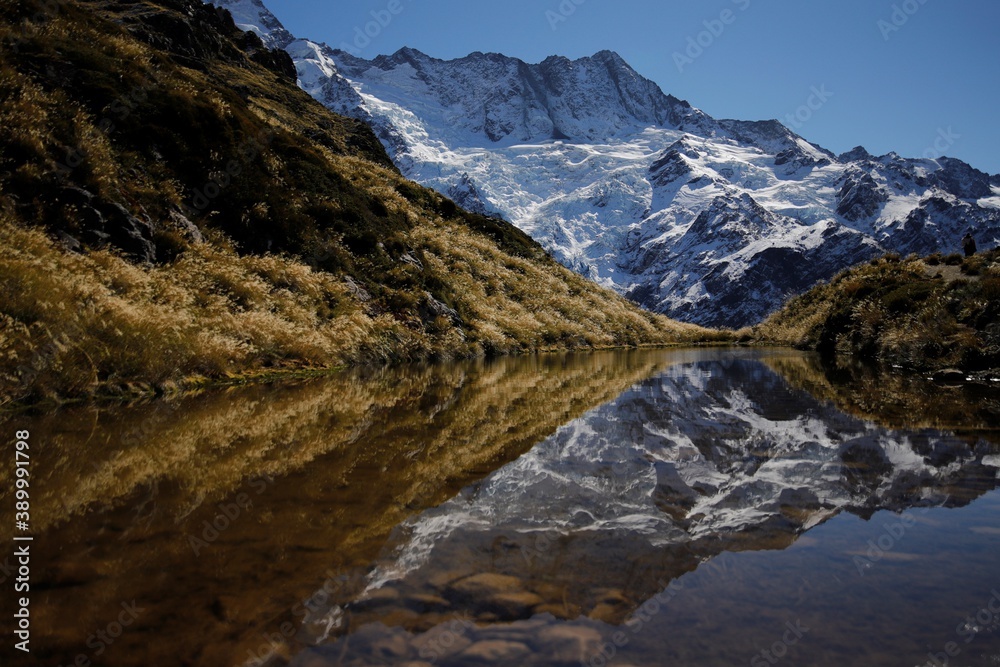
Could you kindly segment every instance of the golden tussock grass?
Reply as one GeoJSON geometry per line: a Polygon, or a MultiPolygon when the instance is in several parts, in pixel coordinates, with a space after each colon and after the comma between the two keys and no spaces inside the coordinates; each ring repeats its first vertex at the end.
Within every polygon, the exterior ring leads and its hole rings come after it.
{"type": "Polygon", "coordinates": [[[1000,333],[996,327],[1000,316],[1000,252],[994,250],[943,266],[937,259],[902,258],[892,255],[847,270],[831,280],[790,301],[786,306],[760,325],[742,333],[759,341],[819,350],[831,354],[847,354],[917,370],[931,370],[949,367],[976,370],[1000,367],[1000,333]]]}
{"type": "Polygon", "coordinates": [[[317,369],[349,364],[464,357],[538,350],[696,342],[705,331],[647,313],[548,260],[545,264],[501,253],[490,241],[460,226],[437,220],[440,227],[420,226],[412,239],[423,248],[430,273],[453,286],[454,305],[464,318],[460,326],[442,317],[423,330],[416,319],[370,312],[342,279],[283,256],[243,256],[207,243],[192,244],[175,262],[162,266],[137,266],[106,250],[79,255],[62,250],[40,230],[25,228],[0,215],[0,312],[6,324],[0,330],[1,388],[4,401],[171,389],[208,378],[221,378],[263,369],[317,369]]]}
{"type": "Polygon", "coordinates": [[[0,216],[0,312],[6,324],[0,330],[0,359],[3,363],[2,394],[6,400],[81,395],[137,383],[163,387],[197,376],[219,377],[262,368],[311,368],[403,357],[428,342],[390,317],[368,315],[341,280],[284,257],[239,256],[207,244],[194,244],[178,261],[166,267],[139,267],[105,250],[82,255],[64,252],[39,230],[23,228],[0,216]]]}

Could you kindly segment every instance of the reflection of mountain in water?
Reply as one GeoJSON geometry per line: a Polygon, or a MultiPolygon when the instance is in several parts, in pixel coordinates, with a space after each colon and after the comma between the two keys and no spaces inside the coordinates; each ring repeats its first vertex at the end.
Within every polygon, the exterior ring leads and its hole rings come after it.
{"type": "MultiPolygon", "coordinates": [[[[505,640],[513,651],[486,664],[518,664],[521,644],[537,647],[538,664],[576,664],[595,639],[596,618],[616,625],[673,581],[721,552],[785,548],[803,531],[842,509],[866,517],[877,508],[963,504],[996,485],[997,451],[969,434],[956,438],[933,431],[889,431],[845,414],[792,386],[870,411],[875,377],[844,402],[845,387],[820,377],[799,352],[652,350],[532,357],[362,373],[310,383],[238,389],[134,406],[75,406],[53,414],[16,415],[7,423],[32,431],[32,517],[38,551],[32,553],[32,628],[39,652],[24,660],[67,665],[84,649],[90,632],[108,625],[133,598],[146,611],[101,657],[102,664],[239,664],[288,622],[301,631],[275,651],[274,661],[329,633],[351,631],[344,639],[293,659],[337,664],[346,644],[345,664],[401,664],[439,653],[441,667],[478,664],[466,650],[495,650],[505,640]],[[190,540],[232,507],[241,492],[254,503],[195,553],[190,540]],[[333,599],[303,620],[301,605],[324,581],[336,583],[333,599]],[[447,635],[452,619],[469,614],[482,624],[447,635]]],[[[965,402],[956,394],[947,414],[982,413],[983,400],[965,402]]],[[[0,506],[11,507],[9,476],[0,470],[0,506]]],[[[907,406],[934,407],[931,400],[905,398],[907,406]]],[[[971,425],[997,423],[988,415],[971,425]]]]}
{"type": "Polygon", "coordinates": [[[960,505],[997,484],[996,458],[985,441],[974,445],[943,432],[888,430],[850,416],[792,387],[754,355],[704,352],[702,360],[676,366],[633,387],[614,400],[569,423],[527,453],[453,499],[410,520],[396,532],[396,546],[374,569],[366,596],[346,606],[354,627],[378,619],[419,631],[443,618],[415,613],[433,610],[472,615],[481,621],[516,620],[543,613],[569,619],[584,615],[618,624],[677,577],[723,551],[785,548],[800,534],[843,510],[867,517],[879,509],[900,510],[916,506],[960,505]]]}

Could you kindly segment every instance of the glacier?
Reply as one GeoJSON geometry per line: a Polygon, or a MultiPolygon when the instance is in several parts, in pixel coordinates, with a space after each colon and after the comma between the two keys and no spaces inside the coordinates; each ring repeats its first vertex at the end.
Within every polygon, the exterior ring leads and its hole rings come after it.
{"type": "Polygon", "coordinates": [[[664,92],[610,50],[575,60],[553,56],[536,65],[496,53],[476,53],[454,60],[440,60],[408,47],[369,60],[307,39],[295,39],[260,0],[212,0],[231,11],[239,27],[255,31],[269,47],[286,49],[296,64],[300,86],[329,110],[369,122],[402,174],[449,197],[468,210],[505,219],[531,235],[562,264],[656,312],[705,326],[738,328],[757,324],[791,297],[846,268],[888,252],[928,254],[959,252],[961,238],[970,231],[982,250],[1000,244],[1000,180],[951,157],[908,159],[893,153],[875,157],[860,146],[839,156],[802,138],[778,121],[719,120],[664,92]]]}

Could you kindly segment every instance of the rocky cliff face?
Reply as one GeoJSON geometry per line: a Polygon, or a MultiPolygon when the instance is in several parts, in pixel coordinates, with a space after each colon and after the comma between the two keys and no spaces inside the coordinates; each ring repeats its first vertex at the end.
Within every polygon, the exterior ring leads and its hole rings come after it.
{"type": "MultiPolygon", "coordinates": [[[[643,78],[616,54],[606,51],[574,61],[556,56],[534,65],[498,54],[478,53],[444,62],[409,48],[368,60],[302,39],[287,46],[298,66],[301,85],[332,110],[370,122],[403,174],[452,197],[471,210],[499,214],[530,234],[562,263],[628,296],[648,308],[705,325],[737,327],[758,322],[788,298],[847,267],[883,252],[957,252],[960,238],[970,230],[982,249],[1000,241],[1000,177],[987,175],[956,159],[905,159],[893,153],[876,158],[860,147],[838,156],[799,137],[777,121],[715,120],[643,78]]],[[[285,36],[273,15],[261,15],[253,29],[279,43],[285,36]]],[[[258,0],[226,0],[243,17],[260,11],[258,0]]]]}
{"type": "Polygon", "coordinates": [[[237,26],[246,31],[253,32],[259,37],[268,48],[283,49],[295,40],[294,36],[284,28],[278,19],[266,8],[261,0],[215,0],[212,4],[225,9],[229,11],[237,26]]]}

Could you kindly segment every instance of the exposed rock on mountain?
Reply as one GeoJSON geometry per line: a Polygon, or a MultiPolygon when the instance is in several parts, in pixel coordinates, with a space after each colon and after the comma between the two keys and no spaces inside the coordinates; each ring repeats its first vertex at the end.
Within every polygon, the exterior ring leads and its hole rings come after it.
{"type": "MultiPolygon", "coordinates": [[[[953,251],[970,228],[980,247],[993,247],[1000,238],[1000,181],[951,158],[907,160],[894,154],[876,157],[859,147],[838,156],[801,138],[778,121],[715,120],[639,75],[619,56],[607,50],[575,61],[553,56],[535,65],[498,54],[475,53],[453,61],[441,61],[410,48],[369,60],[302,40],[288,47],[299,66],[301,84],[328,107],[371,123],[402,173],[445,194],[455,195],[472,210],[495,212],[528,232],[562,263],[658,311],[704,324],[735,327],[758,322],[787,298],[876,253],[953,251]],[[746,225],[757,230],[733,242],[730,216],[724,220],[712,211],[718,199],[746,202],[745,195],[782,222],[760,227],[755,206],[743,205],[746,225]],[[650,256],[670,257],[651,270],[650,256]],[[475,183],[475,197],[462,195],[475,183]]],[[[262,16],[254,29],[280,42],[284,33],[273,15],[262,16]]],[[[244,17],[260,11],[257,0],[227,0],[244,17]]]]}

